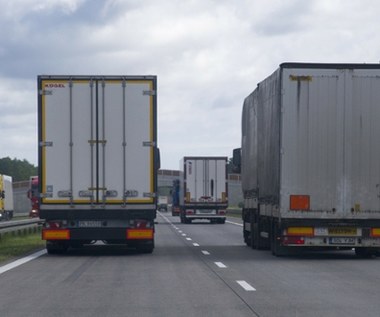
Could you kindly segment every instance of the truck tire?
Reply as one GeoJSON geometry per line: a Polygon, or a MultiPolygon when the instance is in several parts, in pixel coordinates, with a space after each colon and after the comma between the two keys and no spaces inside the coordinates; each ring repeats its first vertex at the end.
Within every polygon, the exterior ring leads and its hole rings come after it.
{"type": "Polygon", "coordinates": [[[357,257],[362,258],[370,258],[376,256],[376,249],[370,248],[355,248],[355,253],[357,257]]]}
{"type": "Polygon", "coordinates": [[[271,245],[271,250],[273,255],[277,257],[279,257],[286,256],[290,254],[288,248],[289,247],[285,247],[279,244],[281,243],[276,239],[275,238],[271,245]]]}
{"type": "Polygon", "coordinates": [[[148,241],[141,243],[137,244],[136,249],[138,252],[146,254],[151,254],[153,252],[154,248],[154,240],[150,241],[148,241]]]}

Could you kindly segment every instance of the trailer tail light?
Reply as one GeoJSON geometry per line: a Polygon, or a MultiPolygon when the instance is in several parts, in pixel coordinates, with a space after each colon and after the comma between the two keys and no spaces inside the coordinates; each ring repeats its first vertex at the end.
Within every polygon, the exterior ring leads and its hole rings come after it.
{"type": "Polygon", "coordinates": [[[218,213],[220,215],[226,215],[226,211],[224,210],[219,210],[218,213]]]}
{"type": "Polygon", "coordinates": [[[288,227],[286,231],[286,235],[291,236],[314,236],[314,228],[312,227],[288,227]]]}
{"type": "Polygon", "coordinates": [[[70,230],[66,229],[43,229],[42,232],[42,240],[69,240],[70,238],[70,230]]]}
{"type": "Polygon", "coordinates": [[[60,221],[56,220],[58,221],[49,221],[44,224],[45,228],[48,229],[61,229],[66,227],[67,225],[67,221],[60,221]]]}
{"type": "Polygon", "coordinates": [[[290,195],[290,210],[310,210],[310,196],[308,195],[290,195]]]}
{"type": "Polygon", "coordinates": [[[186,210],[186,215],[194,215],[194,210],[186,210]]]}
{"type": "Polygon", "coordinates": [[[154,235],[154,233],[153,229],[127,229],[126,235],[128,240],[132,240],[153,239],[154,235]]]}
{"type": "Polygon", "coordinates": [[[285,236],[283,239],[283,245],[303,245],[305,244],[305,240],[304,237],[300,236],[285,236]]]}
{"type": "Polygon", "coordinates": [[[371,237],[373,237],[380,238],[380,228],[372,228],[371,231],[371,237]]]}
{"type": "Polygon", "coordinates": [[[150,222],[148,220],[142,219],[138,219],[134,220],[134,222],[133,227],[136,228],[141,229],[150,228],[151,226],[150,222]]]}

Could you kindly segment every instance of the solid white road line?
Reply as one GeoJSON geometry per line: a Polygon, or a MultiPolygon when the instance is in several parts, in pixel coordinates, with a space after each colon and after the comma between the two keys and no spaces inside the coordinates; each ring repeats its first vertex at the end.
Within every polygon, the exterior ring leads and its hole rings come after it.
{"type": "Polygon", "coordinates": [[[205,255],[210,255],[210,253],[208,251],[204,250],[200,251],[205,255]]]}
{"type": "Polygon", "coordinates": [[[201,246],[197,243],[193,243],[193,246],[197,247],[201,246]]]}
{"type": "Polygon", "coordinates": [[[246,291],[256,291],[256,289],[250,285],[250,284],[243,280],[237,280],[239,281],[235,281],[246,291]]]}
{"type": "Polygon", "coordinates": [[[220,268],[226,268],[228,267],[221,262],[213,262],[220,268]]]}
{"type": "Polygon", "coordinates": [[[45,254],[46,254],[46,249],[44,249],[28,256],[15,261],[8,264],[0,267],[0,274],[2,274],[10,270],[28,262],[37,258],[45,254]]]}
{"type": "Polygon", "coordinates": [[[230,221],[225,221],[228,223],[243,227],[243,224],[238,223],[230,221]]]}

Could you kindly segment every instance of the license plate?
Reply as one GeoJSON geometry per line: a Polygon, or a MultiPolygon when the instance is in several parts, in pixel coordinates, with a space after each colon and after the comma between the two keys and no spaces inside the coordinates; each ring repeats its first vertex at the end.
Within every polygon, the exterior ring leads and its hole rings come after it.
{"type": "Polygon", "coordinates": [[[87,228],[92,228],[101,227],[101,221],[79,221],[78,223],[78,227],[87,228]]]}
{"type": "Polygon", "coordinates": [[[197,214],[215,214],[215,210],[210,210],[204,209],[206,210],[198,210],[197,214]]]}
{"type": "Polygon", "coordinates": [[[338,236],[343,235],[352,235],[356,236],[357,234],[357,228],[345,227],[338,227],[334,228],[328,228],[328,234],[330,235],[334,235],[338,236]]]}
{"type": "Polygon", "coordinates": [[[333,237],[331,238],[330,239],[330,244],[343,245],[351,245],[355,244],[356,241],[355,238],[349,237],[333,237]]]}

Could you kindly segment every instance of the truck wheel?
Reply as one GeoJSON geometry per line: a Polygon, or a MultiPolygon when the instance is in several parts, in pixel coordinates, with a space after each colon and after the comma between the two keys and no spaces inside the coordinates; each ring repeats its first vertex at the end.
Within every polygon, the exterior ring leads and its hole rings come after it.
{"type": "Polygon", "coordinates": [[[279,241],[277,241],[275,240],[272,245],[271,247],[272,253],[274,256],[279,257],[285,256],[289,254],[287,247],[281,246],[279,241]]]}
{"type": "Polygon", "coordinates": [[[225,224],[226,219],[225,218],[221,218],[220,220],[219,218],[219,223],[221,224],[225,224]]]}
{"type": "Polygon", "coordinates": [[[376,251],[375,249],[367,248],[355,248],[355,253],[357,257],[364,258],[371,258],[372,256],[376,256],[376,251]]]}
{"type": "Polygon", "coordinates": [[[249,231],[247,231],[243,229],[244,243],[245,241],[246,245],[251,247],[251,239],[249,231]]]}
{"type": "Polygon", "coordinates": [[[139,243],[136,247],[137,251],[141,253],[147,254],[151,254],[153,252],[154,248],[154,240],[153,240],[141,243],[139,243]]]}

